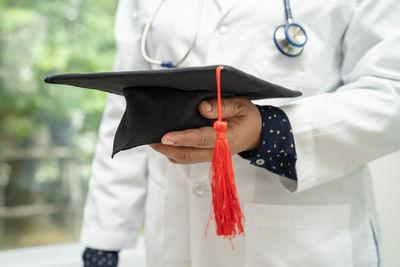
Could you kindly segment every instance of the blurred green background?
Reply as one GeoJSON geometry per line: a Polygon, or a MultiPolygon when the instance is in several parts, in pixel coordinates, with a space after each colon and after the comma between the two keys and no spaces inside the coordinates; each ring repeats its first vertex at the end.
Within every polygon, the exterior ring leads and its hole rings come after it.
{"type": "Polygon", "coordinates": [[[64,86],[47,85],[42,81],[46,76],[60,73],[110,71],[113,65],[115,50],[113,34],[113,27],[117,1],[101,0],[0,0],[0,249],[4,249],[73,241],[78,240],[82,212],[90,170],[90,165],[97,138],[97,132],[106,97],[105,93],[64,86]]]}

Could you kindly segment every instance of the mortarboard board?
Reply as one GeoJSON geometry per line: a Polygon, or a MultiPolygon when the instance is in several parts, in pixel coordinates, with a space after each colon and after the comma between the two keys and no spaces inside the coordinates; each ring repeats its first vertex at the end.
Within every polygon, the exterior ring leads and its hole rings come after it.
{"type": "MultiPolygon", "coordinates": [[[[46,83],[71,85],[86,88],[95,89],[125,96],[127,105],[115,136],[112,157],[120,151],[129,149],[143,144],[159,143],[163,135],[168,132],[213,125],[213,120],[203,118],[198,111],[198,104],[203,100],[216,98],[217,94],[215,79],[215,70],[217,66],[205,66],[203,67],[191,67],[172,69],[153,70],[80,74],[66,74],[51,76],[45,79],[46,83]]],[[[223,75],[221,75],[222,97],[240,96],[253,100],[267,98],[296,97],[302,94],[297,91],[291,90],[258,78],[230,66],[223,66],[223,75]]]]}
{"type": "Polygon", "coordinates": [[[94,89],[124,95],[127,103],[127,107],[119,126],[114,141],[113,154],[140,145],[160,142],[161,136],[170,131],[201,127],[213,124],[217,135],[212,159],[210,181],[212,189],[212,197],[214,216],[210,216],[207,228],[214,219],[216,220],[217,235],[228,237],[230,240],[238,234],[244,234],[243,222],[244,217],[241,210],[234,177],[230,150],[225,134],[228,123],[222,120],[222,114],[221,97],[237,96],[254,99],[301,96],[300,92],[287,89],[260,79],[228,66],[207,66],[186,68],[144,71],[79,74],[66,74],[45,78],[47,83],[65,84],[94,89]],[[197,108],[198,104],[203,100],[218,97],[218,118],[215,122],[206,119],[201,116],[197,108]],[[224,86],[223,92],[221,88],[221,82],[224,86]],[[225,74],[220,75],[223,69],[225,74]]]}

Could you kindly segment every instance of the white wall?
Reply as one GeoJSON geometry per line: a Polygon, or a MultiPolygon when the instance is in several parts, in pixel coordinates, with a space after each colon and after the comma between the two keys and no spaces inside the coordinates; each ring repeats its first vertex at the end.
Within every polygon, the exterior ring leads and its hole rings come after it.
{"type": "Polygon", "coordinates": [[[382,267],[400,267],[400,152],[399,152],[373,162],[370,164],[373,176],[374,189],[376,198],[377,206],[381,224],[382,242],[381,248],[382,262],[382,267]]]}

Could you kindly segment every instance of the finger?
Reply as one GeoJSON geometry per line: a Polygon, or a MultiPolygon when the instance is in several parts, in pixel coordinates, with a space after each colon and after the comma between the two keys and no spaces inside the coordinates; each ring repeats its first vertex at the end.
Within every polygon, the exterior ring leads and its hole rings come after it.
{"type": "Polygon", "coordinates": [[[155,150],[164,155],[173,163],[182,164],[189,164],[203,162],[210,162],[212,158],[213,149],[194,148],[188,147],[176,147],[167,145],[159,144],[152,144],[151,147],[155,150]]]}
{"type": "Polygon", "coordinates": [[[180,146],[188,147],[203,148],[213,148],[216,139],[216,135],[212,127],[202,127],[195,129],[189,129],[182,131],[178,131],[170,132],[163,136],[161,141],[163,145],[180,146]]]}
{"type": "MultiPolygon", "coordinates": [[[[249,100],[243,98],[237,97],[232,97],[230,98],[224,98],[221,100],[222,112],[222,117],[227,118],[235,116],[241,113],[245,109],[246,105],[249,100]]],[[[218,116],[218,108],[217,99],[213,99],[209,100],[200,102],[198,109],[202,116],[209,119],[216,119],[218,116]]]]}

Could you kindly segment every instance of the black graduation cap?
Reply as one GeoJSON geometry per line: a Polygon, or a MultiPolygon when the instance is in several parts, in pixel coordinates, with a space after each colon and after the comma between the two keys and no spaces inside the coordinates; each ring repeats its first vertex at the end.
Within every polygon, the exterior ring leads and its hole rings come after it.
{"type": "MultiPolygon", "coordinates": [[[[202,117],[198,110],[198,104],[203,100],[217,98],[216,76],[215,71],[217,66],[203,66],[201,67],[190,67],[171,69],[118,72],[112,72],[81,74],[65,74],[52,76],[45,79],[46,83],[70,85],[99,90],[120,95],[124,95],[127,103],[125,112],[118,127],[114,141],[113,150],[113,156],[120,151],[129,149],[143,144],[159,143],[163,135],[168,132],[213,125],[213,121],[202,117]]],[[[238,96],[254,100],[268,98],[295,97],[302,95],[299,91],[290,90],[255,77],[230,66],[223,66],[221,77],[221,91],[222,97],[238,96]]]]}

